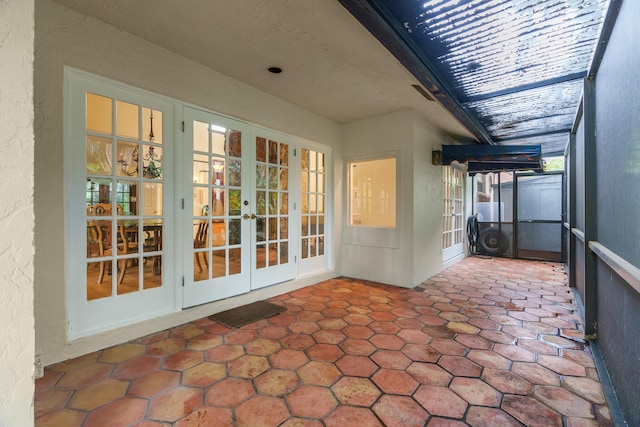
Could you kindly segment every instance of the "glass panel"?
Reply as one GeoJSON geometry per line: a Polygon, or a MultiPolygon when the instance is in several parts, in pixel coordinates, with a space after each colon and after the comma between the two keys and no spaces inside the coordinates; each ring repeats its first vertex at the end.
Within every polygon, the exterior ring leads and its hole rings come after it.
{"type": "Polygon", "coordinates": [[[118,281],[121,275],[123,275],[122,281],[117,285],[117,294],[120,295],[139,291],[139,265],[137,257],[136,259],[126,259],[118,260],[118,281]],[[122,273],[122,269],[124,269],[124,273],[122,273]]]}
{"type": "Polygon", "coordinates": [[[288,193],[279,193],[280,199],[280,214],[285,215],[289,214],[288,213],[288,193]]]}
{"type": "Polygon", "coordinates": [[[257,204],[256,209],[256,213],[258,216],[262,216],[266,215],[266,192],[264,191],[257,191],[256,194],[257,204]]]}
{"type": "Polygon", "coordinates": [[[317,164],[316,160],[317,158],[317,154],[315,151],[311,150],[309,152],[309,170],[312,171],[316,171],[317,169],[317,164]]]}
{"type": "Polygon", "coordinates": [[[301,175],[301,188],[302,192],[308,192],[309,190],[309,173],[307,172],[302,172],[301,175]]]}
{"type": "Polygon", "coordinates": [[[268,175],[269,189],[275,190],[278,186],[278,169],[277,167],[273,167],[269,167],[268,175]]]}
{"type": "Polygon", "coordinates": [[[309,169],[309,150],[304,148],[301,151],[301,161],[302,169],[309,169]]]}
{"type": "Polygon", "coordinates": [[[137,253],[139,252],[139,220],[120,220],[118,223],[119,230],[118,241],[118,254],[122,253],[126,254],[137,253]]]}
{"type": "Polygon", "coordinates": [[[265,222],[266,224],[265,218],[261,217],[256,218],[256,239],[258,242],[262,242],[266,240],[265,231],[265,222]]]}
{"type": "Polygon", "coordinates": [[[111,266],[111,260],[101,262],[91,262],[87,263],[86,275],[87,291],[87,300],[93,300],[112,296],[112,291],[111,280],[108,280],[109,276],[106,275],[107,264],[111,266]],[[101,270],[106,278],[102,283],[98,283],[101,270]]]}
{"type": "Polygon", "coordinates": [[[324,153],[319,152],[317,153],[318,157],[318,165],[317,170],[320,172],[324,172],[324,153]]]}
{"type": "Polygon", "coordinates": [[[257,245],[256,248],[256,268],[258,269],[265,268],[266,266],[266,246],[264,245],[257,245]]]}
{"type": "Polygon", "coordinates": [[[280,190],[284,191],[288,190],[288,169],[284,168],[280,170],[280,190]]]}
{"type": "Polygon", "coordinates": [[[396,227],[396,158],[391,158],[353,162],[348,165],[349,177],[349,225],[376,227],[396,227]]]}
{"type": "Polygon", "coordinates": [[[104,237],[103,231],[100,226],[101,221],[95,220],[88,220],[86,227],[86,248],[87,258],[91,258],[104,256],[104,249],[107,244],[108,243],[110,247],[110,242],[104,242],[105,235],[104,237]]]}
{"type": "Polygon", "coordinates": [[[237,245],[241,244],[241,219],[230,219],[229,222],[229,245],[237,245]]]}
{"type": "Polygon", "coordinates": [[[143,215],[148,216],[159,216],[163,215],[163,183],[147,182],[143,182],[143,215]]]}
{"type": "Polygon", "coordinates": [[[266,188],[266,165],[265,165],[260,164],[256,165],[256,187],[262,189],[266,188]]]}
{"type": "Polygon", "coordinates": [[[317,197],[315,194],[311,194],[307,197],[309,197],[309,207],[308,212],[313,214],[316,213],[317,213],[317,197]]]}
{"type": "Polygon", "coordinates": [[[302,241],[302,258],[305,259],[309,257],[308,253],[309,249],[309,242],[307,238],[303,238],[302,241]]]}
{"type": "Polygon", "coordinates": [[[266,139],[261,137],[256,137],[256,161],[261,162],[266,162],[266,139]]]}
{"type": "Polygon", "coordinates": [[[318,213],[324,213],[324,196],[320,194],[318,195],[317,196],[317,209],[318,213]]]}
{"type": "Polygon", "coordinates": [[[277,240],[278,236],[278,218],[269,218],[268,221],[268,226],[269,240],[274,241],[272,240],[277,240]]]}
{"type": "Polygon", "coordinates": [[[193,188],[193,215],[208,215],[209,211],[208,191],[208,187],[197,186],[193,188]]]}
{"type": "Polygon", "coordinates": [[[241,160],[230,160],[228,163],[228,184],[231,186],[241,186],[241,160]]]}
{"type": "Polygon", "coordinates": [[[86,121],[87,131],[97,132],[105,134],[112,134],[112,99],[91,93],[86,93],[86,121]]]}
{"type": "Polygon", "coordinates": [[[305,215],[306,216],[302,216],[302,235],[304,236],[308,236],[309,234],[308,229],[309,231],[309,227],[308,225],[309,221],[309,217],[305,215]]]}
{"type": "Polygon", "coordinates": [[[280,219],[280,238],[283,239],[288,239],[288,219],[287,217],[283,217],[281,218],[280,219]]]}
{"type": "Polygon", "coordinates": [[[281,144],[280,147],[280,165],[283,166],[288,166],[288,144],[281,144]]]}
{"type": "Polygon", "coordinates": [[[87,211],[87,215],[98,215],[102,216],[107,215],[111,215],[112,194],[111,190],[112,186],[112,181],[109,179],[103,179],[91,178],[87,183],[87,197],[86,195],[87,211]]]}
{"type": "Polygon", "coordinates": [[[229,135],[230,144],[229,151],[229,156],[237,157],[241,157],[242,154],[241,149],[241,132],[239,131],[230,130],[229,135]]]}
{"type": "Polygon", "coordinates": [[[318,237],[318,255],[320,256],[324,255],[324,237],[320,236],[322,237],[318,237]]]}
{"type": "Polygon", "coordinates": [[[212,160],[212,167],[213,171],[212,184],[217,186],[221,186],[225,184],[225,158],[218,158],[214,157],[212,160]]]}
{"type": "Polygon", "coordinates": [[[194,249],[203,248],[210,248],[209,230],[210,226],[209,220],[205,219],[199,220],[194,220],[194,249]]]}
{"type": "MultiPolygon", "coordinates": [[[[210,212],[212,216],[225,216],[225,191],[219,188],[212,188],[212,204],[210,212]]],[[[209,212],[208,207],[207,205],[207,212],[209,212]]]]}
{"type": "Polygon", "coordinates": [[[288,242],[281,242],[280,245],[280,257],[279,264],[284,264],[288,263],[288,242]]]}
{"type": "Polygon", "coordinates": [[[207,184],[209,179],[209,175],[208,156],[200,154],[193,154],[193,184],[207,184]]]}
{"type": "Polygon", "coordinates": [[[241,274],[241,248],[233,248],[229,250],[229,275],[237,274],[241,274]]]}
{"type": "Polygon", "coordinates": [[[268,245],[269,249],[269,258],[268,265],[271,266],[277,265],[278,261],[278,253],[277,249],[278,245],[277,243],[271,243],[268,245]]]}
{"type": "Polygon", "coordinates": [[[309,175],[309,191],[314,193],[315,192],[317,191],[317,185],[316,187],[317,178],[317,174],[312,172],[309,175]]]}
{"type": "Polygon", "coordinates": [[[307,194],[302,194],[302,213],[304,214],[308,214],[309,212],[309,195],[307,194]]]}
{"type": "Polygon", "coordinates": [[[274,192],[270,192],[269,195],[269,215],[277,215],[278,211],[277,200],[278,202],[277,197],[278,193],[274,192]]]}
{"type": "Polygon", "coordinates": [[[139,172],[138,166],[139,154],[139,144],[119,141],[117,143],[118,161],[117,159],[118,164],[117,171],[118,176],[124,176],[137,177],[139,172]]]}
{"type": "Polygon", "coordinates": [[[317,189],[316,191],[320,193],[324,193],[324,188],[325,182],[324,184],[325,176],[324,174],[317,174],[317,189]]]}
{"type": "Polygon", "coordinates": [[[222,156],[226,155],[225,149],[226,141],[226,137],[225,133],[220,133],[213,130],[211,134],[212,146],[211,153],[222,156]]]}
{"type": "Polygon", "coordinates": [[[316,255],[316,237],[311,237],[309,243],[309,247],[310,257],[315,257],[316,255]]]}
{"type": "Polygon", "coordinates": [[[161,180],[162,178],[163,148],[155,146],[145,144],[143,147],[143,156],[142,160],[143,166],[143,177],[149,179],[156,179],[161,180]]]}
{"type": "Polygon", "coordinates": [[[143,289],[148,289],[160,287],[162,286],[162,256],[158,255],[159,256],[147,257],[143,258],[143,289]]]}
{"type": "Polygon", "coordinates": [[[112,175],[112,141],[111,139],[92,136],[87,136],[86,151],[86,174],[112,175]]]}
{"type": "Polygon", "coordinates": [[[213,220],[211,227],[211,233],[212,245],[215,247],[219,247],[227,245],[225,220],[213,220]]]}
{"type": "Polygon", "coordinates": [[[269,140],[269,157],[268,162],[272,164],[277,164],[278,162],[278,142],[276,141],[269,140]]]}
{"type": "Polygon", "coordinates": [[[208,280],[209,276],[209,251],[199,251],[194,253],[194,282],[208,280]]]}
{"type": "Polygon", "coordinates": [[[116,202],[118,209],[120,215],[138,215],[138,205],[139,207],[138,198],[138,181],[117,181],[117,187],[116,202]]]}
{"type": "Polygon", "coordinates": [[[223,277],[226,275],[226,250],[216,250],[212,252],[212,278],[223,277]]]}
{"type": "Polygon", "coordinates": [[[310,233],[308,233],[312,236],[317,234],[317,230],[316,226],[317,222],[317,218],[315,215],[311,215],[313,216],[310,216],[310,233]]]}
{"type": "Polygon", "coordinates": [[[163,142],[163,112],[158,110],[152,110],[143,106],[143,130],[142,139],[146,142],[154,142],[160,144],[163,142]]]}
{"type": "Polygon", "coordinates": [[[324,215],[319,215],[318,218],[318,229],[317,231],[319,235],[325,234],[324,233],[324,215]]]}
{"type": "Polygon", "coordinates": [[[229,215],[241,215],[241,190],[229,190],[229,215]]]}
{"type": "Polygon", "coordinates": [[[150,220],[143,220],[143,248],[144,252],[154,252],[162,250],[163,242],[163,219],[154,219],[150,220]]]}
{"type": "Polygon", "coordinates": [[[135,139],[139,139],[139,106],[122,101],[117,101],[116,106],[116,117],[117,135],[123,137],[135,139]]]}
{"type": "Polygon", "coordinates": [[[208,124],[197,121],[193,121],[193,150],[203,152],[209,152],[209,137],[208,124]]]}

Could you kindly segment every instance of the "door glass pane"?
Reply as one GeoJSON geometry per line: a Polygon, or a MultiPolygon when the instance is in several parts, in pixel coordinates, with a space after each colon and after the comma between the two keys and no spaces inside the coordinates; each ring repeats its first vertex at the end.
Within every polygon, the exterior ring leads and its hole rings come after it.
{"type": "Polygon", "coordinates": [[[88,135],[86,139],[86,174],[103,175],[112,175],[112,160],[113,156],[112,149],[113,144],[111,139],[93,136],[88,135]]]}
{"type": "Polygon", "coordinates": [[[196,121],[193,121],[193,150],[196,151],[209,153],[209,139],[208,124],[196,121]]]}
{"type": "Polygon", "coordinates": [[[201,154],[193,154],[193,180],[194,184],[204,184],[208,183],[209,177],[208,156],[201,154]]]}
{"type": "Polygon", "coordinates": [[[139,106],[122,101],[117,101],[116,105],[117,125],[117,136],[135,139],[139,139],[139,106]]]}
{"type": "Polygon", "coordinates": [[[86,93],[86,110],[87,108],[86,121],[87,131],[108,134],[112,134],[113,124],[112,116],[113,112],[113,99],[92,93],[86,93]]]}
{"type": "Polygon", "coordinates": [[[162,284],[162,255],[147,257],[143,258],[143,289],[150,289],[160,287],[162,284]]]}
{"type": "Polygon", "coordinates": [[[158,146],[143,144],[143,156],[142,160],[143,166],[143,174],[144,178],[149,179],[162,180],[163,148],[158,146]]]}
{"type": "Polygon", "coordinates": [[[256,140],[256,160],[259,162],[266,162],[266,139],[261,137],[257,137],[256,140]]]}
{"type": "Polygon", "coordinates": [[[161,145],[163,141],[163,115],[162,111],[156,110],[152,110],[148,108],[143,108],[143,131],[142,140],[146,142],[154,142],[161,145]]]}

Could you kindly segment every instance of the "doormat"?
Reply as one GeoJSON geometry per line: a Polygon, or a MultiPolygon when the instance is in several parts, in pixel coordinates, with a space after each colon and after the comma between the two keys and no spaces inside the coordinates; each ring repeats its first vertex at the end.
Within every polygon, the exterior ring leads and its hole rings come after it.
{"type": "Polygon", "coordinates": [[[209,316],[209,319],[220,323],[230,328],[237,328],[264,319],[271,317],[281,312],[286,311],[287,308],[264,301],[258,301],[243,306],[228,310],[209,316]]]}

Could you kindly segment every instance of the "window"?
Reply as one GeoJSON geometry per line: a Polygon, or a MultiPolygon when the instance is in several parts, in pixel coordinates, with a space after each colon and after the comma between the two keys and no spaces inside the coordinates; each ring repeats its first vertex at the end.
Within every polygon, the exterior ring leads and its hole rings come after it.
{"type": "Polygon", "coordinates": [[[301,153],[301,188],[302,206],[301,229],[301,242],[302,246],[301,253],[303,259],[325,255],[325,183],[326,179],[325,162],[325,156],[323,152],[302,148],[301,153]]]}
{"type": "Polygon", "coordinates": [[[396,224],[396,158],[384,158],[375,160],[359,161],[349,163],[349,183],[350,187],[349,224],[353,226],[381,227],[394,228],[396,224]]]}

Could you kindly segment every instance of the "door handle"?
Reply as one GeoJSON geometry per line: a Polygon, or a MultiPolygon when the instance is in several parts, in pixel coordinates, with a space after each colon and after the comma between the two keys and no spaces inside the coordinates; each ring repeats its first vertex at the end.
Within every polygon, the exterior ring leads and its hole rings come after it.
{"type": "Polygon", "coordinates": [[[245,213],[242,218],[246,220],[250,218],[249,214],[247,214],[245,213]]]}
{"type": "Polygon", "coordinates": [[[258,217],[254,214],[251,214],[251,219],[255,219],[258,217]]]}

